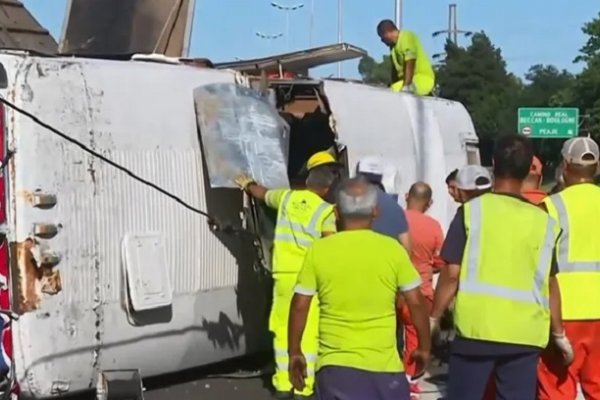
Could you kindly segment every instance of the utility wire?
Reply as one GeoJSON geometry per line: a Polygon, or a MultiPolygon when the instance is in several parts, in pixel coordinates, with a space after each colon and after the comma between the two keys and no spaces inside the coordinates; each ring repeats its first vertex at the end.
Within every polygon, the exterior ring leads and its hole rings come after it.
{"type": "MultiPolygon", "coordinates": [[[[207,218],[209,223],[212,227],[221,228],[218,222],[210,214],[191,205],[186,202],[179,197],[173,194],[153,183],[135,174],[135,173],[110,159],[95,151],[79,141],[73,138],[44,122],[34,115],[10,102],[4,98],[0,96],[0,102],[17,112],[27,117],[37,124],[65,140],[77,146],[86,152],[128,175],[135,180],[139,181],[143,184],[152,188],[173,200],[189,210],[201,215],[207,218]]],[[[228,231],[233,227],[226,227],[228,231]]],[[[11,151],[6,155],[12,155],[11,151]]]]}

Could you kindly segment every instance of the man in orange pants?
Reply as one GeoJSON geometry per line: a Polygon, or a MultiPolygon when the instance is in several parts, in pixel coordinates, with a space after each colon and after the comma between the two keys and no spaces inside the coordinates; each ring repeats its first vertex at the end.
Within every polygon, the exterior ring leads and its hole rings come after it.
{"type": "Polygon", "coordinates": [[[580,384],[586,400],[600,400],[600,188],[593,183],[597,171],[600,158],[599,146],[591,138],[579,137],[566,141],[562,149],[563,165],[563,175],[566,188],[562,191],[545,199],[544,203],[551,217],[559,221],[562,233],[557,246],[558,280],[562,297],[562,311],[565,333],[572,342],[575,354],[574,362],[568,367],[561,362],[557,349],[551,346],[543,353],[538,372],[539,381],[538,392],[538,400],[575,400],[577,395],[577,385],[580,384]]]}
{"type": "MultiPolygon", "coordinates": [[[[433,286],[432,282],[435,260],[439,260],[438,256],[443,243],[443,231],[438,221],[425,214],[432,204],[432,191],[430,186],[423,182],[418,182],[412,185],[406,197],[407,206],[406,215],[408,224],[411,247],[410,256],[412,262],[421,276],[421,292],[426,299],[427,309],[430,313],[433,302],[433,286]]],[[[405,345],[403,355],[405,366],[406,374],[409,379],[414,378],[417,371],[417,364],[412,361],[410,356],[418,347],[418,335],[407,305],[403,303],[400,316],[405,328],[405,345]]],[[[412,400],[418,399],[420,388],[417,382],[412,381],[410,387],[412,400]]]]}

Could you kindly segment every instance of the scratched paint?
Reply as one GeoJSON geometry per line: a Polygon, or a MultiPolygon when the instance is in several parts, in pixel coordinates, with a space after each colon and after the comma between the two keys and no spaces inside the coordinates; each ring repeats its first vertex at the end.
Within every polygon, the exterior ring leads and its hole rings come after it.
{"type": "MultiPolygon", "coordinates": [[[[212,344],[218,326],[202,324],[202,320],[218,321],[222,313],[236,326],[241,327],[244,318],[264,320],[264,310],[252,310],[251,318],[239,310],[237,292],[239,269],[234,244],[224,243],[211,232],[205,219],[188,211],[160,194],[136,182],[73,145],[50,134],[22,116],[8,112],[8,148],[18,149],[8,171],[10,236],[12,254],[13,304],[23,315],[13,326],[16,376],[24,394],[40,397],[88,389],[95,381],[99,370],[140,367],[144,376],[159,375],[239,356],[250,350],[242,337],[237,348],[212,344]],[[172,283],[173,299],[169,317],[158,322],[151,312],[143,318],[131,319],[123,305],[127,291],[123,283],[124,269],[121,252],[124,235],[158,232],[164,239],[168,269],[172,283]],[[36,237],[32,229],[37,223],[60,227],[54,235],[36,237]],[[36,206],[42,195],[55,195],[54,205],[45,207],[36,206]],[[54,260],[52,266],[43,266],[44,257],[54,260]]],[[[193,105],[193,89],[201,84],[232,82],[234,73],[152,63],[25,57],[0,53],[0,61],[7,69],[11,86],[4,95],[48,123],[201,209],[209,209],[231,221],[240,220],[241,197],[238,191],[215,194],[209,208],[204,187],[202,162],[193,105]]],[[[255,303],[267,289],[262,285],[250,290],[255,303]]],[[[257,328],[264,323],[252,322],[257,328]]]]}

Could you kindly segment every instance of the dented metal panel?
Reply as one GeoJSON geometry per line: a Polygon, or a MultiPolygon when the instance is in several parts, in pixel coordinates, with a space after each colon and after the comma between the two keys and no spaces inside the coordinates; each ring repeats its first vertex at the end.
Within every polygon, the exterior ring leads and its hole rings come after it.
{"type": "MultiPolygon", "coordinates": [[[[205,217],[193,213],[172,200],[47,131],[20,114],[7,112],[9,149],[17,150],[9,166],[9,237],[12,259],[13,306],[23,315],[12,325],[17,379],[24,394],[41,397],[93,388],[98,370],[142,367],[143,377],[173,372],[245,354],[259,347],[264,340],[267,283],[255,278],[252,245],[245,239],[212,232],[205,217]],[[122,240],[129,231],[144,234],[160,232],[163,238],[167,269],[172,285],[172,306],[137,314],[135,324],[129,319],[126,307],[128,291],[123,275],[122,240]],[[155,350],[169,348],[167,353],[155,350]]],[[[1,94],[49,124],[200,209],[233,224],[241,224],[242,198],[241,192],[211,190],[203,163],[193,103],[193,89],[206,84],[234,82],[233,73],[173,65],[66,58],[49,59],[0,54],[0,61],[7,69],[11,86],[1,94]]]]}
{"type": "Polygon", "coordinates": [[[194,99],[199,131],[201,135],[211,186],[237,188],[234,179],[242,173],[247,174],[266,187],[277,188],[289,187],[287,168],[289,145],[289,127],[268,100],[252,89],[233,84],[212,84],[197,88],[194,92],[194,99]]]}

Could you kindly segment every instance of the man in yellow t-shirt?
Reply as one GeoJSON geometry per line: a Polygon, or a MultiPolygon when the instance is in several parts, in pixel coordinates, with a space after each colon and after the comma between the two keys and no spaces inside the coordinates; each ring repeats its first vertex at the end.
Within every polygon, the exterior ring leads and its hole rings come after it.
{"type": "Polygon", "coordinates": [[[340,233],[315,241],[307,252],[299,275],[291,305],[288,350],[290,362],[290,378],[295,388],[300,390],[304,387],[307,366],[301,343],[312,299],[318,295],[319,313],[319,348],[316,365],[315,391],[319,400],[331,400],[342,398],[349,400],[379,399],[384,400],[408,400],[410,396],[408,382],[397,350],[396,335],[396,300],[400,291],[410,309],[419,337],[419,348],[412,354],[421,375],[429,358],[430,346],[429,322],[426,306],[420,291],[421,280],[406,251],[397,240],[372,231],[371,224],[377,213],[377,192],[375,187],[359,179],[351,179],[342,184],[338,197],[336,214],[344,230],[340,233]]]}
{"type": "Polygon", "coordinates": [[[435,84],[435,73],[431,63],[417,35],[413,32],[405,30],[400,31],[391,20],[382,20],[377,27],[377,32],[382,41],[390,48],[390,55],[392,63],[392,90],[396,92],[400,91],[414,93],[421,96],[429,95],[433,91],[435,84]]]}

